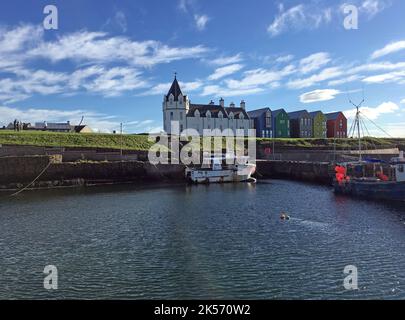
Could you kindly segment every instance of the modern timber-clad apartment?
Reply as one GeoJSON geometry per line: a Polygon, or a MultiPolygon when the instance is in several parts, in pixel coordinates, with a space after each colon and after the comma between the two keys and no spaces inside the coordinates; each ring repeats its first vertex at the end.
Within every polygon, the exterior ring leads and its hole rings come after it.
{"type": "Polygon", "coordinates": [[[313,138],[321,138],[319,139],[327,138],[327,119],[324,113],[320,111],[314,111],[316,112],[311,112],[309,113],[312,119],[312,125],[313,127],[312,132],[313,134],[313,138]]]}
{"type": "Polygon", "coordinates": [[[347,138],[347,119],[342,112],[336,112],[334,113],[330,113],[325,115],[327,119],[327,137],[330,138],[347,138]]]}
{"type": "Polygon", "coordinates": [[[276,138],[289,138],[290,136],[290,125],[289,118],[287,113],[284,109],[280,109],[278,110],[272,111],[273,137],[276,138]]]}
{"type": "Polygon", "coordinates": [[[312,132],[313,128],[312,123],[312,119],[309,113],[305,110],[302,110],[294,112],[288,113],[288,115],[290,123],[290,137],[295,138],[312,138],[313,136],[312,132]]]}
{"type": "Polygon", "coordinates": [[[253,122],[256,130],[256,136],[262,138],[273,138],[272,113],[270,109],[271,108],[263,108],[261,109],[255,110],[248,112],[248,114],[250,118],[253,122]]]}

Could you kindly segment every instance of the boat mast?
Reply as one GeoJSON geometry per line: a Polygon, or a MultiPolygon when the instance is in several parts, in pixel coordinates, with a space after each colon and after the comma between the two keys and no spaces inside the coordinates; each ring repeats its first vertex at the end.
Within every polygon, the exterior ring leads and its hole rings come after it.
{"type": "MultiPolygon", "coordinates": [[[[360,107],[364,102],[365,101],[363,97],[363,100],[358,105],[354,104],[350,99],[349,101],[352,105],[356,107],[355,128],[357,126],[358,137],[359,155],[359,161],[362,161],[362,153],[361,138],[360,119],[360,107]]],[[[364,93],[363,94],[364,96],[364,93]]]]}

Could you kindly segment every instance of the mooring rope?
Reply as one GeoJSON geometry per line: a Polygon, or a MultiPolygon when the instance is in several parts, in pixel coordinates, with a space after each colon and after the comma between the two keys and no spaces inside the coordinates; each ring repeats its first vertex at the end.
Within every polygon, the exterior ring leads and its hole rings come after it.
{"type": "Polygon", "coordinates": [[[25,187],[17,192],[9,196],[12,197],[16,196],[21,193],[28,188],[38,180],[46,171],[52,163],[52,161],[49,161],[49,163],[47,165],[35,179],[25,187]]]}

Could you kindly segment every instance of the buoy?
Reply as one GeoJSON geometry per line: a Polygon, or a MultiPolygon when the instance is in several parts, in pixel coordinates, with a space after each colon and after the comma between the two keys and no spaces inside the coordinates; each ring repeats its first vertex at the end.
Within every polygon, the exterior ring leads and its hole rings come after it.
{"type": "Polygon", "coordinates": [[[282,213],[280,217],[281,220],[290,220],[290,215],[289,217],[286,213],[282,213]]]}

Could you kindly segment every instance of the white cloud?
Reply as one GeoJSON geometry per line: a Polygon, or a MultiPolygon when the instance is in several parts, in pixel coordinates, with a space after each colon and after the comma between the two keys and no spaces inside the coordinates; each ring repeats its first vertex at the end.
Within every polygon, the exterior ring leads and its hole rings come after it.
{"type": "Polygon", "coordinates": [[[341,85],[347,83],[353,82],[361,79],[362,77],[359,75],[353,75],[341,79],[329,81],[328,84],[330,86],[336,86],[341,85]]]}
{"type": "Polygon", "coordinates": [[[290,55],[292,54],[288,55],[280,56],[274,60],[276,61],[274,62],[279,63],[285,63],[289,62],[294,59],[294,55],[290,55]]]}
{"type": "Polygon", "coordinates": [[[240,53],[232,56],[224,56],[216,58],[212,60],[209,60],[208,62],[213,65],[223,66],[224,65],[235,64],[240,62],[244,59],[242,59],[242,54],[240,53]]]}
{"type": "Polygon", "coordinates": [[[372,59],[376,59],[405,49],[405,41],[400,41],[396,42],[393,42],[387,45],[383,48],[375,51],[371,56],[372,59]]]}
{"type": "Polygon", "coordinates": [[[320,90],[316,90],[309,92],[300,95],[300,102],[303,103],[311,103],[323,101],[327,101],[335,99],[336,95],[342,93],[338,90],[332,89],[322,89],[320,90]]]}
{"type": "Polygon", "coordinates": [[[330,22],[332,17],[332,12],[330,8],[321,8],[317,5],[308,5],[300,4],[285,11],[283,4],[279,6],[279,13],[268,27],[267,30],[272,37],[277,36],[288,30],[315,29],[322,25],[330,22]]]}
{"type": "Polygon", "coordinates": [[[269,86],[273,83],[278,82],[285,77],[296,71],[293,65],[289,65],[284,68],[280,70],[271,70],[261,68],[247,71],[244,73],[244,77],[240,80],[236,80],[232,79],[228,80],[225,80],[225,82],[230,89],[251,89],[255,88],[259,86],[269,86]]]}
{"type": "Polygon", "coordinates": [[[311,55],[303,59],[301,59],[300,64],[300,71],[305,74],[319,69],[327,64],[331,61],[329,54],[325,52],[320,52],[311,55]]]}
{"type": "Polygon", "coordinates": [[[396,82],[400,84],[404,84],[405,80],[405,71],[396,71],[398,72],[393,72],[376,75],[367,77],[363,79],[364,82],[369,83],[389,83],[396,82]]]}
{"type": "Polygon", "coordinates": [[[0,79],[0,102],[9,103],[26,99],[35,94],[45,95],[58,94],[67,94],[71,95],[83,91],[100,94],[106,97],[118,96],[125,92],[145,87],[149,84],[140,78],[142,73],[136,69],[123,67],[107,68],[100,66],[93,66],[86,68],[77,70],[72,73],[53,72],[42,70],[34,70],[19,68],[11,69],[14,76],[0,79]]]}
{"type": "Polygon", "coordinates": [[[208,77],[208,80],[217,80],[229,75],[233,74],[236,72],[237,72],[243,68],[243,65],[239,64],[233,64],[231,65],[226,66],[218,68],[217,68],[213,74],[208,77]]]}
{"type": "Polygon", "coordinates": [[[324,69],[319,73],[311,76],[307,78],[302,79],[298,79],[292,80],[287,83],[287,86],[292,89],[300,89],[312,86],[317,84],[323,81],[335,78],[340,76],[344,73],[343,72],[339,67],[332,67],[324,69]]]}
{"type": "Polygon", "coordinates": [[[201,15],[195,14],[194,17],[194,19],[196,27],[199,31],[203,31],[206,27],[207,24],[210,19],[207,15],[201,15]]]}
{"type": "MultiPolygon", "coordinates": [[[[385,102],[376,107],[361,107],[360,110],[361,113],[371,120],[375,120],[379,118],[381,115],[394,113],[395,111],[399,110],[399,106],[396,104],[392,102],[385,102]]],[[[355,117],[357,109],[352,109],[344,111],[345,116],[352,119],[355,117]]]]}
{"type": "Polygon", "coordinates": [[[65,60],[70,60],[82,62],[98,63],[121,62],[140,67],[150,67],[159,64],[185,59],[198,58],[209,51],[204,46],[184,47],[170,47],[157,41],[152,40],[142,41],[134,41],[126,37],[110,37],[107,33],[80,31],[60,37],[57,41],[51,42],[43,42],[35,48],[26,53],[33,58],[38,57],[46,58],[54,62],[65,60]]]}
{"type": "Polygon", "coordinates": [[[390,1],[382,0],[364,0],[360,7],[360,12],[361,12],[365,13],[370,19],[376,15],[391,5],[390,1]]]}
{"type": "Polygon", "coordinates": [[[111,36],[104,32],[94,32],[82,31],[64,34],[52,41],[44,39],[43,28],[30,25],[25,25],[12,28],[0,28],[0,102],[9,103],[26,99],[35,94],[49,95],[54,94],[61,94],[72,95],[82,91],[100,94],[110,97],[117,96],[123,93],[150,86],[143,77],[143,73],[140,69],[184,59],[199,59],[210,50],[200,45],[192,47],[172,47],[154,40],[134,41],[128,37],[118,36],[111,36]],[[53,63],[68,60],[80,66],[77,70],[60,72],[41,70],[33,70],[28,66],[39,58],[46,59],[53,63]],[[119,65],[111,68],[112,64],[119,65]]]}
{"type": "Polygon", "coordinates": [[[404,104],[405,104],[405,99],[402,99],[404,100],[400,100],[402,101],[399,103],[404,104]]]}

